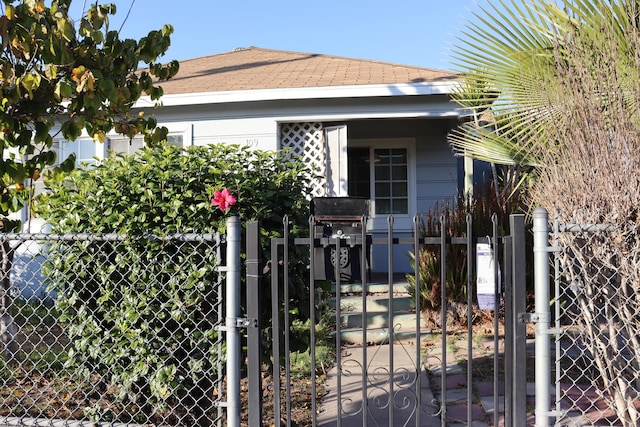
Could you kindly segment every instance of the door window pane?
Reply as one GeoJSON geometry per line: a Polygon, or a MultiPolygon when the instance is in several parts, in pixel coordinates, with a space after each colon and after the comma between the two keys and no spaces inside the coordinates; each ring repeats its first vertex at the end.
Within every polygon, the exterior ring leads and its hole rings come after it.
{"type": "Polygon", "coordinates": [[[407,169],[406,165],[401,165],[403,166],[393,166],[391,169],[391,175],[392,179],[397,180],[401,180],[406,181],[407,179],[407,169]]]}
{"type": "Polygon", "coordinates": [[[407,191],[407,187],[406,182],[393,182],[391,187],[392,189],[392,195],[398,198],[408,196],[407,191]]]}
{"type": "Polygon", "coordinates": [[[389,180],[391,179],[391,170],[388,166],[388,163],[378,163],[380,164],[376,164],[376,181],[389,180]]]}
{"type": "Polygon", "coordinates": [[[408,148],[348,147],[348,195],[354,197],[365,197],[373,200],[376,214],[409,214],[408,191],[408,148]]]}
{"type": "Polygon", "coordinates": [[[393,214],[406,214],[408,211],[408,199],[404,198],[406,199],[395,199],[393,205],[393,214]]]}
{"type": "Polygon", "coordinates": [[[407,148],[386,148],[384,149],[373,149],[373,158],[380,161],[374,162],[375,196],[375,212],[381,214],[408,214],[408,209],[407,148]]]}
{"type": "Polygon", "coordinates": [[[376,198],[375,205],[376,209],[376,213],[383,214],[391,214],[392,212],[392,203],[391,199],[388,199],[376,198]]]}
{"type": "Polygon", "coordinates": [[[391,186],[390,183],[386,182],[382,183],[376,181],[375,188],[376,199],[383,197],[387,197],[387,198],[392,196],[391,186]]]}
{"type": "Polygon", "coordinates": [[[359,197],[370,198],[371,187],[370,158],[371,153],[369,147],[353,147],[347,149],[348,157],[348,195],[354,197],[359,197]]]}

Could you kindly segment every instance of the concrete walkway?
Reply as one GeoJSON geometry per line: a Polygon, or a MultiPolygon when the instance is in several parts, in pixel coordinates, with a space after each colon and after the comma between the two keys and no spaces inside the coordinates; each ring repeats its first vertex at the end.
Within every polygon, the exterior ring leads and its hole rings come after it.
{"type": "MultiPolygon", "coordinates": [[[[345,343],[336,366],[328,372],[325,386],[327,393],[322,400],[317,418],[319,427],[351,427],[366,426],[411,426],[415,427],[458,426],[484,427],[504,425],[504,383],[499,384],[497,399],[494,395],[493,372],[493,351],[503,352],[504,344],[501,339],[495,349],[493,326],[475,327],[472,343],[466,338],[457,338],[457,333],[450,333],[444,346],[437,331],[433,336],[425,326],[420,335],[422,343],[420,358],[416,353],[416,314],[411,304],[413,300],[406,291],[406,276],[398,275],[390,286],[386,277],[373,277],[366,290],[367,294],[363,301],[361,285],[355,284],[340,284],[341,341],[345,343]],[[473,348],[471,421],[469,415],[466,363],[469,344],[473,348]],[[446,393],[442,394],[442,361],[446,353],[446,393]],[[395,342],[393,348],[387,343],[391,324],[394,338],[403,342],[395,342]],[[445,422],[441,421],[443,400],[446,404],[445,422]],[[370,344],[365,350],[361,345],[363,341],[370,344]],[[388,315],[392,306],[393,316],[388,315]]],[[[570,384],[560,384],[560,406],[564,414],[563,425],[572,426],[591,425],[614,416],[604,404],[593,384],[570,384]]],[[[535,408],[534,384],[527,384],[527,408],[535,408]]],[[[534,356],[534,340],[527,340],[527,352],[530,358],[534,356]]],[[[535,417],[531,413],[527,419],[527,426],[534,425],[535,417]]],[[[551,393],[555,393],[556,387],[550,386],[551,393]]],[[[557,399],[552,395],[552,406],[557,399]]]]}
{"type": "MultiPolygon", "coordinates": [[[[338,417],[341,426],[348,427],[362,426],[364,413],[367,418],[367,426],[405,426],[438,427],[443,425],[440,417],[441,385],[440,367],[432,365],[431,369],[422,365],[419,370],[420,376],[419,385],[416,381],[416,349],[414,344],[395,345],[391,355],[389,344],[367,347],[367,403],[365,408],[364,402],[362,376],[363,354],[362,347],[350,347],[343,350],[341,364],[343,373],[339,376],[337,366],[328,372],[326,385],[328,394],[323,399],[318,417],[318,425],[325,427],[338,426],[338,417]],[[391,387],[389,377],[393,377],[393,425],[390,420],[390,410],[389,398],[391,387]],[[417,388],[420,392],[420,405],[417,409],[417,388]],[[393,375],[388,370],[393,356],[393,375]],[[420,421],[416,422],[418,409],[420,421]],[[342,403],[338,406],[338,397],[342,403]],[[341,395],[337,392],[340,387],[341,395]]],[[[462,369],[455,361],[455,354],[448,355],[449,364],[446,371],[447,426],[467,426],[467,378],[462,369]]],[[[474,400],[472,404],[472,427],[485,427],[493,425],[494,411],[493,382],[474,382],[474,400]]],[[[504,397],[499,395],[499,418],[498,425],[503,426],[504,397]]],[[[533,425],[533,416],[530,416],[528,425],[533,425]]],[[[504,394],[504,388],[500,387],[499,392],[504,394]]],[[[532,394],[534,387],[528,387],[532,394]]]]}
{"type": "MultiPolygon", "coordinates": [[[[389,344],[367,347],[367,404],[363,406],[363,354],[362,347],[348,347],[343,350],[341,359],[342,375],[335,366],[328,372],[326,387],[328,394],[322,399],[317,425],[325,427],[338,426],[338,417],[342,427],[363,427],[363,412],[367,417],[367,426],[441,427],[440,406],[442,399],[441,385],[440,348],[430,351],[421,361],[419,385],[416,381],[416,349],[414,344],[396,344],[391,354],[389,344]],[[393,355],[393,415],[394,423],[390,422],[389,396],[391,391],[389,367],[393,355]],[[420,422],[416,423],[417,388],[420,392],[420,422]],[[339,381],[342,392],[339,398],[337,393],[339,381]],[[338,397],[342,403],[338,406],[338,397]]],[[[467,422],[467,376],[462,367],[455,362],[462,358],[453,346],[447,349],[446,390],[447,413],[444,425],[452,427],[488,427],[494,425],[494,391],[493,382],[484,380],[473,381],[472,423],[467,422]]],[[[562,408],[565,413],[557,422],[565,426],[620,425],[614,413],[601,398],[595,385],[569,382],[560,384],[562,408]]],[[[498,426],[504,426],[504,383],[498,386],[498,426]]],[[[492,351],[482,344],[474,350],[474,362],[492,356],[492,351]]],[[[535,383],[527,383],[527,403],[529,408],[535,408],[535,383]]],[[[527,418],[527,426],[535,426],[535,418],[532,412],[527,418]]],[[[534,352],[533,340],[528,340],[527,350],[531,356],[534,352]]],[[[556,387],[551,386],[551,401],[554,406],[556,387]]],[[[458,351],[467,351],[460,346],[458,351]]]]}
{"type": "Polygon", "coordinates": [[[328,373],[326,385],[328,393],[323,400],[318,418],[319,426],[329,427],[338,426],[337,415],[341,414],[341,425],[347,427],[363,425],[363,416],[367,415],[367,424],[373,426],[390,426],[390,412],[393,412],[394,425],[401,426],[407,425],[416,426],[416,408],[418,397],[416,390],[420,390],[420,426],[433,427],[441,425],[435,414],[438,408],[433,402],[434,398],[426,371],[421,368],[418,382],[416,378],[416,349],[414,345],[403,345],[397,344],[392,347],[386,344],[367,347],[367,368],[366,409],[363,403],[363,347],[350,347],[343,350],[341,360],[342,374],[338,375],[338,370],[336,366],[328,373]],[[389,368],[392,356],[394,369],[391,374],[389,368]],[[393,405],[390,405],[390,394],[393,394],[393,405]],[[338,397],[338,389],[343,390],[338,397]],[[340,397],[341,405],[337,404],[340,397]],[[389,353],[393,347],[393,354],[389,353]]]}

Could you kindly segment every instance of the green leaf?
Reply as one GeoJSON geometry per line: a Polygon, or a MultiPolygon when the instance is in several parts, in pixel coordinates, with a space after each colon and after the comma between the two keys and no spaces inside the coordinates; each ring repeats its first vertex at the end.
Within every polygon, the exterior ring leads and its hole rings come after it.
{"type": "Polygon", "coordinates": [[[25,75],[19,79],[21,86],[29,93],[29,98],[34,99],[34,93],[39,87],[42,79],[39,73],[33,72],[25,75]]]}
{"type": "Polygon", "coordinates": [[[65,16],[57,17],[56,24],[57,22],[57,27],[63,39],[67,42],[69,42],[75,39],[75,31],[73,25],[69,19],[65,16]]]}
{"type": "Polygon", "coordinates": [[[36,133],[35,131],[34,143],[39,144],[45,142],[49,136],[49,132],[51,128],[51,124],[49,122],[41,121],[37,121],[35,124],[36,133]]]}
{"type": "Polygon", "coordinates": [[[67,99],[71,97],[74,91],[73,86],[69,82],[65,80],[61,80],[56,83],[55,91],[56,99],[61,100],[67,99]]]}
{"type": "Polygon", "coordinates": [[[82,135],[82,130],[80,126],[73,120],[70,120],[63,122],[61,127],[62,133],[65,139],[69,141],[74,141],[82,135]]]}
{"type": "Polygon", "coordinates": [[[67,173],[71,172],[75,167],[76,160],[76,156],[75,153],[71,153],[69,156],[60,163],[59,168],[62,172],[67,173]]]}

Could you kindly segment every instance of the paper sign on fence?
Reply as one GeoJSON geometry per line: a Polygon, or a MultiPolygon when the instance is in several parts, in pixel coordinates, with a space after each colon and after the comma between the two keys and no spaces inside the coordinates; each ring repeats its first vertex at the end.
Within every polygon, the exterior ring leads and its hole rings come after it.
{"type": "Polygon", "coordinates": [[[496,275],[494,252],[490,244],[484,243],[478,243],[476,246],[476,260],[477,272],[476,289],[479,308],[483,310],[495,310],[496,275]]]}

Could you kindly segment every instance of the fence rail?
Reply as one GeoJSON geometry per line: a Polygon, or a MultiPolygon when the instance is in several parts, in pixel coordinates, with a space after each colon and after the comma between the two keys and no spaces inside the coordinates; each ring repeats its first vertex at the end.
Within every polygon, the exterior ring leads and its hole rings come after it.
{"type": "MultiPolygon", "coordinates": [[[[320,356],[317,341],[332,339],[338,378],[336,421],[385,409],[385,424],[404,416],[405,408],[392,402],[408,390],[413,398],[406,423],[419,426],[429,417],[448,424],[447,370],[463,361],[466,385],[474,385],[476,332],[471,321],[477,292],[478,243],[489,243],[501,265],[492,264],[504,287],[495,293],[494,306],[504,305],[504,354],[494,317],[491,358],[493,408],[498,408],[504,382],[504,416],[495,411],[485,420],[508,426],[527,425],[526,321],[536,322],[536,425],[638,425],[640,410],[635,403],[640,392],[640,342],[635,328],[640,310],[633,271],[623,250],[631,244],[620,230],[604,225],[551,224],[542,209],[534,214],[534,254],[536,265],[535,313],[525,313],[526,252],[524,216],[511,216],[509,236],[499,236],[495,222],[490,238],[474,236],[471,222],[464,236],[448,236],[443,222],[440,236],[423,237],[415,220],[412,233],[395,233],[391,217],[384,237],[367,235],[364,222],[354,236],[318,235],[313,216],[308,236],[291,235],[287,218],[283,223],[282,237],[271,240],[271,253],[262,253],[259,223],[246,224],[246,319],[240,312],[241,252],[241,223],[234,217],[227,224],[227,236],[191,234],[163,236],[0,234],[0,425],[86,425],[141,426],[154,425],[241,425],[240,371],[243,359],[247,361],[249,426],[263,425],[266,411],[291,425],[291,385],[296,381],[310,381],[311,425],[317,425],[324,402],[317,400],[322,384],[315,381],[320,356]],[[467,348],[452,361],[446,351],[438,355],[439,369],[429,365],[428,376],[421,379],[429,353],[420,344],[427,332],[443,350],[451,345],[446,290],[437,295],[441,305],[440,328],[426,328],[418,316],[414,321],[416,330],[407,335],[390,320],[382,327],[387,333],[376,349],[355,344],[341,334],[369,320],[373,296],[353,290],[371,286],[371,248],[387,251],[384,283],[392,288],[400,281],[394,271],[394,247],[403,246],[418,254],[427,246],[435,255],[440,283],[446,283],[452,248],[462,249],[467,267],[467,348]],[[308,378],[292,377],[292,357],[301,345],[289,333],[302,325],[311,344],[308,378]],[[352,385],[356,364],[362,372],[358,382],[361,406],[349,407],[350,396],[339,387],[352,385]],[[355,293],[364,306],[357,320],[340,304],[355,293]],[[386,369],[368,369],[382,346],[391,346],[386,369]],[[331,335],[316,336],[317,321],[330,312],[331,335]],[[262,361],[273,362],[272,384],[262,383],[262,361]],[[263,408],[262,397],[270,387],[274,393],[273,408],[263,408]],[[422,396],[423,385],[437,387],[435,399],[422,396]],[[397,350],[412,357],[411,367],[401,366],[397,350]],[[264,324],[265,303],[270,297],[271,324],[264,324]],[[368,399],[373,389],[385,393],[387,401],[368,399]],[[271,289],[262,289],[264,269],[269,269],[271,289]],[[241,353],[241,338],[246,331],[248,353],[241,353]],[[299,321],[306,316],[312,321],[306,326],[299,321]]],[[[466,421],[471,422],[477,397],[470,386],[466,390],[466,421]]],[[[391,291],[383,302],[391,319],[399,291],[391,291]]],[[[423,277],[416,270],[411,275],[419,289],[423,277]]],[[[371,339],[365,326],[359,333],[364,343],[371,339]]]]}

